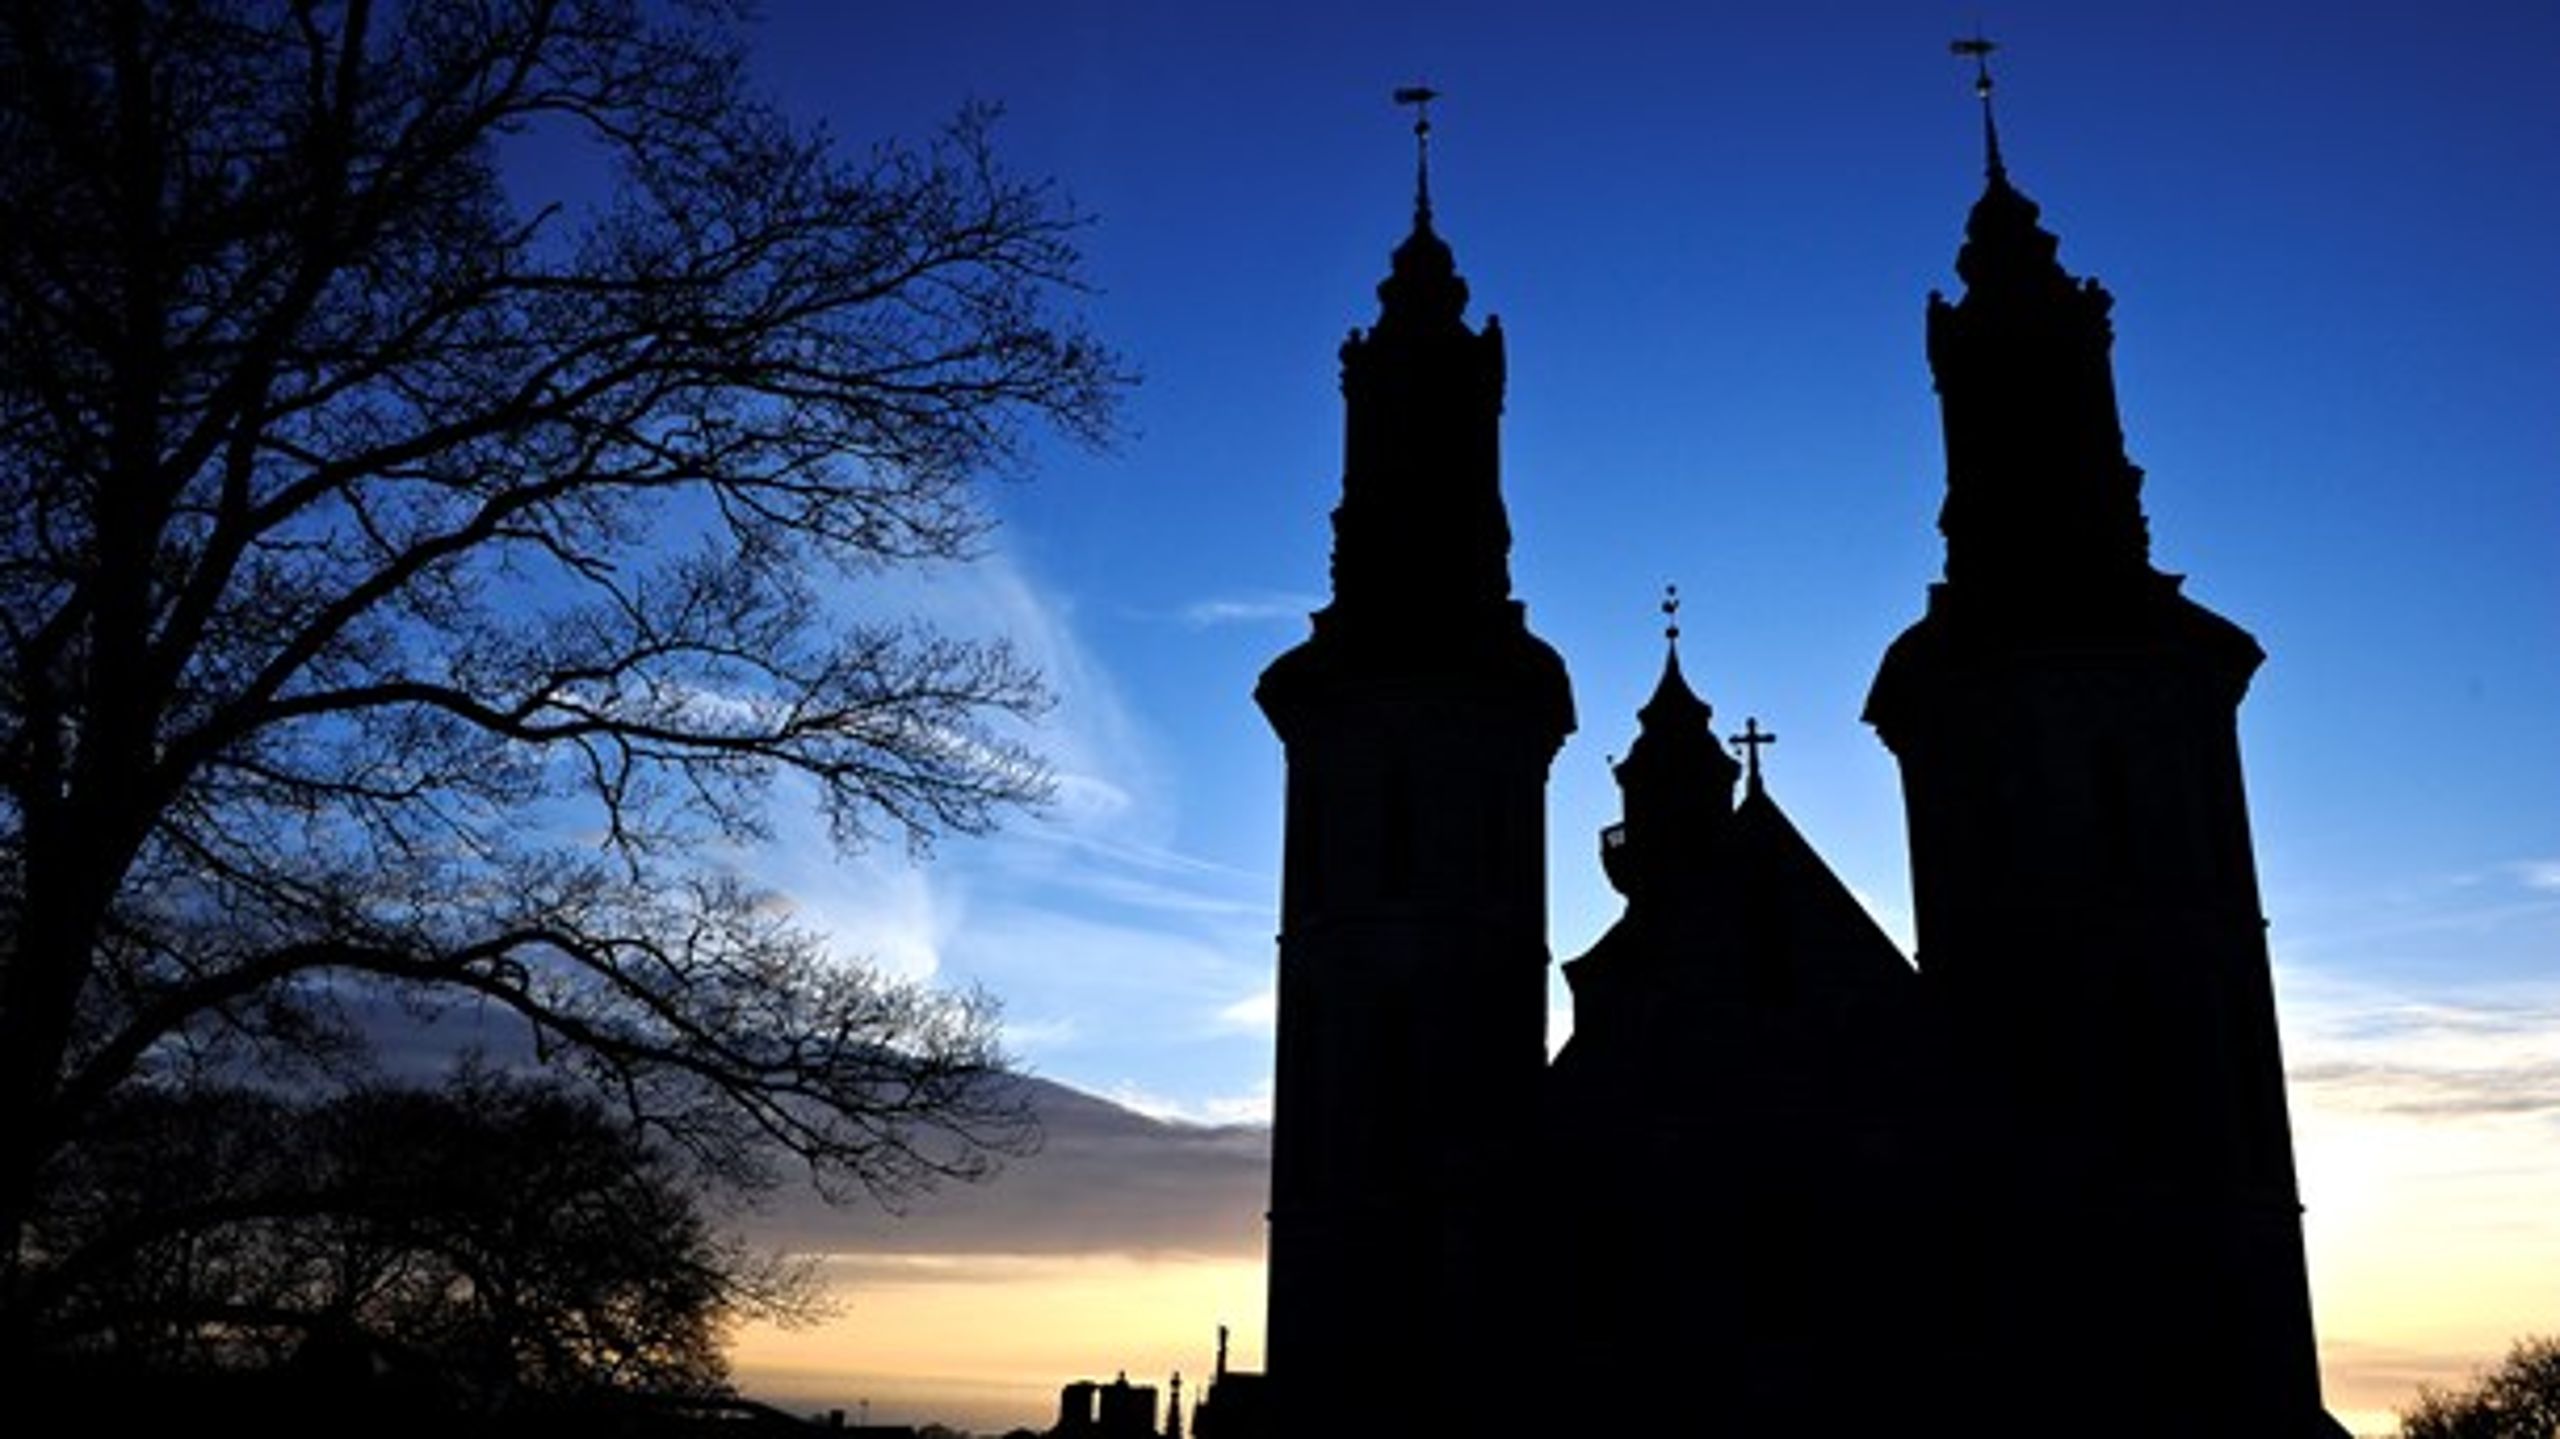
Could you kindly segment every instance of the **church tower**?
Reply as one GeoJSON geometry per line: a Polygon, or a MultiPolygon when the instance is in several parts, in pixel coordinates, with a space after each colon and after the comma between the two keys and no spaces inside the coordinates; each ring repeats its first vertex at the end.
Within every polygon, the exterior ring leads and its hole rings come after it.
{"type": "Polygon", "coordinates": [[[1432,220],[1425,151],[1411,232],[1394,253],[1375,323],[1340,349],[1346,427],[1341,501],[1333,514],[1332,595],[1308,639],[1267,667],[1254,696],[1285,746],[1287,775],[1270,1249],[1268,1364],[1282,1433],[1457,1433],[1482,1421],[1463,1401],[1526,1351],[1527,1155],[1546,1062],[1545,786],[1551,762],[1574,719],[1562,660],[1528,629],[1508,577],[1509,530],[1499,483],[1498,428],[1506,376],[1499,323],[1467,323],[1468,290],[1432,220]]]}
{"type": "MultiPolygon", "coordinates": [[[[2236,736],[2236,711],[2263,653],[2247,632],[2180,594],[2180,579],[2152,567],[2138,470],[2126,457],[2111,369],[2110,294],[2064,271],[2036,206],[2009,181],[1992,124],[1988,70],[1977,70],[1989,164],[1957,262],[1962,298],[1930,297],[1927,344],[1946,440],[1945,579],[1931,587],[1926,613],[1889,648],[1865,712],[1898,761],[1905,788],[1922,978],[1947,1023],[1965,1121],[1950,1172],[1974,1177],[1953,1241],[1978,1256],[1975,1284],[1948,1302],[1967,1310],[2020,1406],[1998,1432],[2287,1436],[2340,1433],[2322,1412],[2282,1067],[2236,736]]],[[[1979,63],[1988,42],[1958,42],[1979,63]]]]}

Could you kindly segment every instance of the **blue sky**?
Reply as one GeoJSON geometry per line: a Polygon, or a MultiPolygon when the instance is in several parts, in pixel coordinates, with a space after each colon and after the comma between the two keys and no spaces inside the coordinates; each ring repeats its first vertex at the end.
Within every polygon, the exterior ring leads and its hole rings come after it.
{"type": "MultiPolygon", "coordinates": [[[[1977,122],[1964,67],[1945,52],[1974,16],[1905,5],[1823,5],[1662,21],[1638,8],[993,5],[957,27],[929,7],[774,7],[758,63],[789,106],[824,116],[845,140],[926,130],[968,97],[1006,105],[1000,144],[1021,171],[1052,176],[1088,212],[1093,322],[1145,372],[1116,449],[1044,454],[1030,482],[1000,486],[992,563],[882,598],[1013,631],[1049,665],[1063,700],[1045,734],[1068,784],[1058,811],[999,842],[945,846],[931,870],[869,879],[917,919],[920,890],[964,895],[929,921],[1012,1006],[1028,1057],[1073,1082],[1135,1085],[1195,1109],[1248,1080],[1260,1058],[1192,1053],[1198,1009],[1268,968],[1280,760],[1248,692],[1320,598],[1340,439],[1333,347],[1375,310],[1371,292],[1410,208],[1411,144],[1387,89],[1418,78],[1442,87],[1434,168],[1440,215],[1477,296],[1512,338],[1506,466],[1519,594],[1572,667],[1583,725],[1556,765],[1552,812],[1558,957],[1588,941],[1612,912],[1589,837],[1615,810],[1605,771],[1659,662],[1658,587],[1683,586],[1691,673],[1728,721],[1756,714],[1785,737],[1770,759],[1775,791],[1856,888],[1906,932],[1898,790],[1888,758],[1856,718],[1875,660],[1936,573],[1940,450],[1919,325],[1981,179],[1977,122]],[[966,931],[1001,914],[1006,953],[979,955],[966,931]],[[1153,963],[1199,971],[1125,980],[1153,963]]],[[[2337,7],[2311,24],[2274,5],[2150,6],[1992,16],[2007,154],[2074,268],[2118,295],[2118,385],[2162,563],[2271,651],[2243,720],[2262,867],[2283,949],[2359,976],[2458,987],[2541,978],[2554,931],[2497,911],[2553,898],[2544,864],[2560,857],[2560,765],[2546,752],[2560,695],[2560,268],[2549,262],[2560,199],[2560,18],[2543,6],[2337,7]],[[2400,935],[2435,912],[2467,915],[2466,943],[2422,955],[2400,935]]]]}
{"type": "MultiPolygon", "coordinates": [[[[790,109],[825,119],[846,143],[925,132],[969,98],[1002,102],[1001,151],[1089,210],[1090,320],[1145,373],[1111,451],[1043,450],[1030,480],[990,492],[1002,524],[984,561],[856,598],[1016,637],[1049,672],[1060,700],[1040,734],[1063,780],[1053,811],[914,866],[895,854],[839,862],[812,832],[769,875],[851,952],[1000,997],[1018,1054],[1043,1076],[1193,1119],[1250,1117],[1266,1094],[1281,761],[1249,691],[1321,598],[1341,432],[1333,350],[1371,298],[1410,210],[1411,146],[1392,86],[1437,85],[1434,198],[1481,314],[1499,312],[1511,342],[1505,461],[1517,592],[1571,669],[1582,725],[1557,762],[1549,807],[1554,951],[1569,959],[1614,916],[1592,837],[1616,812],[1606,770],[1659,666],[1658,590],[1681,585],[1686,669],[1729,724],[1754,715],[1784,738],[1768,758],[1771,791],[1893,933],[1910,934],[1899,792],[1890,759],[1856,717],[1876,661],[1937,572],[1941,453],[1920,328],[1981,182],[1978,112],[1947,40],[1981,22],[1994,37],[2004,149],[2072,268],[2117,295],[2117,384],[2161,564],[2271,652],[2243,714],[2244,754],[2302,1124],[2315,1265],[2410,1215],[2560,1199],[2560,758],[2560,69],[2560,9],[2547,4],[2169,3],[1977,8],[1869,1],[1776,7],[1448,4],[825,6],[774,2],[759,37],[758,72],[790,109]],[[2367,1227],[2322,1231],[2323,1204],[2367,1227]]],[[[2432,1337],[2357,1340],[2436,1356],[2484,1342],[2449,1319],[2432,1337]]],[[[2509,1253],[2560,1282],[2560,1239],[2538,1228],[2509,1253]]],[[[2409,1298],[2377,1279],[2365,1314],[2409,1298]]]]}

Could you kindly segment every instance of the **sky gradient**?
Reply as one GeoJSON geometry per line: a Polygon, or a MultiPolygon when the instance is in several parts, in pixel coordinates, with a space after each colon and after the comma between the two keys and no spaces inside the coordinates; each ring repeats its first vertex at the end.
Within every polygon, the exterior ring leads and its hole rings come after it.
{"type": "MultiPolygon", "coordinates": [[[[1920,327],[1982,178],[1969,72],[1946,51],[1977,10],[1868,0],[1664,19],[1653,5],[992,5],[971,10],[774,3],[757,36],[757,72],[785,104],[851,143],[925,133],[969,99],[1001,102],[1000,150],[1087,210],[1092,322],[1145,373],[1110,451],[1044,450],[1027,481],[990,492],[1003,526],[975,566],[892,579],[847,601],[1012,635],[1049,673],[1059,701],[1038,736],[1061,776],[1057,805],[991,839],[844,860],[804,824],[762,872],[852,955],[998,996],[1014,1052],[1044,1078],[1199,1127],[1267,1115],[1282,757],[1249,699],[1254,677],[1320,605],[1341,438],[1334,347],[1376,312],[1372,290],[1409,217],[1413,153],[1393,85],[1437,85],[1433,196],[1481,316],[1501,314],[1511,352],[1504,463],[1516,591],[1571,671],[1581,716],[1549,791],[1552,950],[1570,959],[1615,917],[1593,836],[1616,812],[1607,771],[1660,664],[1659,587],[1681,585],[1684,667],[1724,722],[1774,728],[1769,789],[1897,940],[1911,936],[1900,797],[1891,759],[1857,717],[1876,662],[1936,577],[1942,458],[1920,327]]],[[[2420,1378],[2451,1379],[2560,1318],[2560,464],[2560,7],[2458,0],[2434,7],[2171,2],[1990,11],[2005,154],[2073,270],[2116,294],[2116,378],[2160,565],[2268,648],[2241,729],[2288,1056],[2314,1293],[2333,1409],[2377,1433],[2420,1378]]],[[[850,1304],[822,1329],[744,1336],[739,1376],[751,1393],[983,1425],[1042,1422],[1063,1379],[1203,1371],[1220,1320],[1259,1362],[1260,1135],[1075,1111],[1052,1122],[1052,1149],[989,1190],[926,1202],[904,1220],[812,1215],[770,1221],[832,1260],[850,1304]]]]}

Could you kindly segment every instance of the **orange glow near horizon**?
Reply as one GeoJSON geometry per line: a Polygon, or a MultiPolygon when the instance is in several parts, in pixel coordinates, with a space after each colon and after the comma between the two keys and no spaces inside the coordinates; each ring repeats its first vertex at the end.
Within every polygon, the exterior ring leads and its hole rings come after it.
{"type": "MultiPolygon", "coordinates": [[[[737,1335],[732,1363],[742,1391],[794,1411],[867,1409],[874,1422],[941,1422],[987,1434],[1054,1423],[1058,1387],[1074,1379],[1127,1376],[1160,1389],[1180,1371],[1188,1405],[1208,1379],[1219,1323],[1232,1326],[1234,1367],[1260,1368],[1265,1289],[1260,1256],[849,1254],[827,1260],[826,1276],[841,1305],[825,1322],[797,1330],[751,1325],[737,1335]]],[[[2355,1434],[2388,1435],[2420,1382],[2455,1384],[2501,1356],[2516,1336],[2551,1329],[2551,1278],[2560,1270],[2560,1156],[2519,1169],[2518,1156],[2538,1153],[2509,1128],[2538,1122],[2533,1114],[2447,1117],[2316,1086],[2297,1089],[2296,1122],[2311,1276],[2329,1407],[2355,1434]]]]}
{"type": "Polygon", "coordinates": [[[988,1434],[1021,1426],[1044,1431],[1055,1422],[1058,1389],[1071,1380],[1128,1378],[1164,1391],[1170,1374],[1182,1374],[1186,1410],[1213,1368],[1218,1324],[1232,1327],[1231,1366],[1259,1369],[1265,1279],[1261,1257],[959,1255],[845,1256],[828,1261],[827,1276],[840,1308],[824,1322],[795,1330],[755,1324],[740,1330],[731,1353],[735,1379],[742,1392],[792,1410],[867,1409],[874,1422],[939,1422],[988,1434]]]}
{"type": "Polygon", "coordinates": [[[2306,1240],[2327,1397],[2332,1411],[2357,1434],[2389,1435],[2420,1384],[2458,1385],[2502,1357],[2515,1338],[2553,1331],[2552,1285],[2560,1270],[2560,1162],[2518,1169],[2516,1156],[2534,1152],[2497,1132],[2534,1117],[2427,1122],[2420,1117],[2309,1108],[2299,1115],[2297,1140],[2306,1199],[2306,1240]]]}

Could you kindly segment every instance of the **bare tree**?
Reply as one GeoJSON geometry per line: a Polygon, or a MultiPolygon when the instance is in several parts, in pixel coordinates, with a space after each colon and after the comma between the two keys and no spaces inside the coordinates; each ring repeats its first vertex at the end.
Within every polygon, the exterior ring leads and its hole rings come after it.
{"type": "Polygon", "coordinates": [[[842,607],[885,567],[966,557],[984,528],[972,480],[1017,465],[1033,433],[1104,438],[1125,372],[1058,304],[1077,289],[1076,214],[1045,187],[1004,173],[977,110],[928,143],[845,157],[748,95],[728,15],[642,1],[0,0],[0,836],[0,1310],[15,1324],[38,1253],[28,1228],[56,1165],[119,1090],[250,1070],[343,1073],[363,1060],[365,1007],[473,1005],[512,1018],[548,1058],[727,1177],[751,1180],[777,1144],[834,1190],[893,1198],[940,1175],[972,1175],[1025,1137],[981,1001],[920,991],[831,958],[718,859],[765,833],[768,790],[784,776],[813,790],[841,845],[977,830],[1044,791],[1045,774],[1009,722],[1043,703],[1039,681],[1005,646],[842,607]],[[593,203],[555,200],[520,153],[590,156],[613,180],[593,203]]]}

